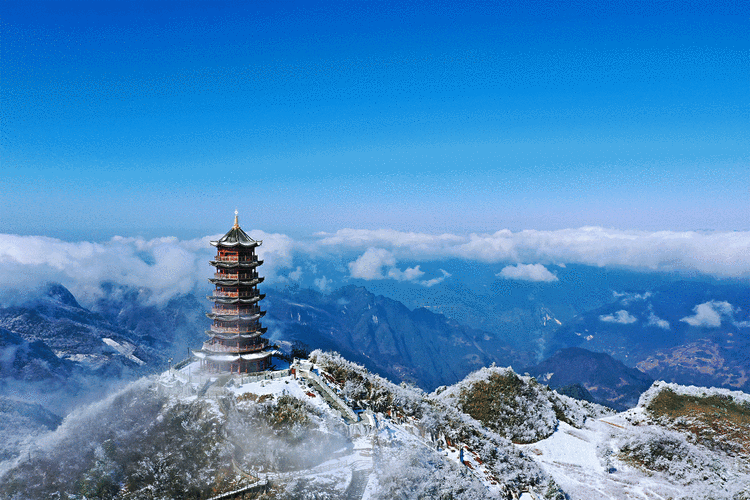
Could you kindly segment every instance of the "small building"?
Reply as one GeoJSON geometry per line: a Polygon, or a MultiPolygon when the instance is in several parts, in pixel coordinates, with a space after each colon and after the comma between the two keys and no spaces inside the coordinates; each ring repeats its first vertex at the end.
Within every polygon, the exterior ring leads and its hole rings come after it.
{"type": "Polygon", "coordinates": [[[261,336],[268,330],[261,326],[260,320],[266,313],[260,310],[259,303],[266,295],[259,293],[258,286],[265,278],[258,276],[258,268],[263,262],[256,257],[255,248],[261,245],[262,241],[253,240],[240,228],[236,210],[233,228],[218,240],[209,243],[218,249],[214,259],[208,263],[215,268],[214,276],[208,280],[215,285],[215,289],[208,299],[214,303],[211,310],[207,315],[212,321],[211,329],[206,331],[209,337],[200,350],[193,350],[194,355],[201,360],[201,366],[204,370],[213,372],[250,373],[268,370],[271,366],[272,353],[267,339],[261,336]]]}

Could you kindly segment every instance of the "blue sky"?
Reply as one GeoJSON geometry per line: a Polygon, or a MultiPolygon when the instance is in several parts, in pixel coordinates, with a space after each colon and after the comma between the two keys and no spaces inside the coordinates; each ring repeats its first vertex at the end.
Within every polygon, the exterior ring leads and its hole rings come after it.
{"type": "Polygon", "coordinates": [[[749,112],[748,8],[744,2],[564,2],[381,2],[5,2],[0,7],[1,45],[0,232],[96,240],[122,235],[197,237],[227,230],[235,206],[240,210],[244,227],[300,235],[345,228],[458,233],[593,226],[641,230],[750,230],[749,112]]]}

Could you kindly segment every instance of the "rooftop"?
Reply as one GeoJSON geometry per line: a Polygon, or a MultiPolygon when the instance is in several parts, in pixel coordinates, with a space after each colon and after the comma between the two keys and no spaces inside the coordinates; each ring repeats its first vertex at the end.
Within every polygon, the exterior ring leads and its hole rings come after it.
{"type": "Polygon", "coordinates": [[[233,227],[221,238],[216,241],[211,241],[210,244],[214,246],[233,247],[239,246],[248,247],[260,246],[263,242],[254,240],[241,229],[238,223],[238,218],[237,211],[235,211],[235,219],[233,227]]]}

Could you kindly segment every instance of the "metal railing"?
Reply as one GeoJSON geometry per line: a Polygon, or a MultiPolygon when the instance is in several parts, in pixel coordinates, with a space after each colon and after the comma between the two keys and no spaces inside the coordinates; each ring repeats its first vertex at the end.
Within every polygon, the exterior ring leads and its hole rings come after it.
{"type": "Polygon", "coordinates": [[[224,327],[216,326],[212,325],[210,331],[217,333],[224,333],[245,334],[256,333],[259,335],[262,333],[254,327],[243,328],[233,327],[224,327]]]}
{"type": "Polygon", "coordinates": [[[234,280],[250,280],[258,278],[257,274],[252,273],[248,274],[240,274],[234,273],[236,274],[222,273],[215,273],[213,277],[217,279],[234,280]]]}
{"type": "Polygon", "coordinates": [[[241,298],[251,298],[255,295],[249,292],[245,292],[241,293],[237,292],[231,292],[215,290],[213,293],[213,297],[218,297],[241,298]]]}
{"type": "Polygon", "coordinates": [[[258,262],[257,256],[254,258],[240,258],[237,256],[215,256],[213,260],[219,262],[258,262]]]}
{"type": "Polygon", "coordinates": [[[211,307],[211,312],[215,314],[226,314],[233,315],[237,314],[252,315],[258,315],[262,312],[257,307],[251,308],[241,308],[237,307],[231,308],[211,307]]]}

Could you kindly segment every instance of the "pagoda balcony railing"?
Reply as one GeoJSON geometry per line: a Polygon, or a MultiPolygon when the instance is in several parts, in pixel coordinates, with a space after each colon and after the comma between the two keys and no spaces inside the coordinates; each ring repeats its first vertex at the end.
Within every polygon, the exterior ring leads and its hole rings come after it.
{"type": "Polygon", "coordinates": [[[258,331],[259,327],[254,326],[238,327],[226,327],[211,325],[211,331],[217,333],[245,334],[250,334],[256,332],[259,336],[262,332],[258,331]]]}
{"type": "Polygon", "coordinates": [[[203,343],[203,350],[215,352],[223,352],[236,353],[253,352],[260,351],[267,347],[268,343],[267,339],[263,339],[263,342],[259,343],[260,344],[248,345],[239,347],[235,346],[226,346],[221,344],[217,344],[203,343]]]}
{"type": "Polygon", "coordinates": [[[215,314],[228,314],[232,315],[237,314],[242,314],[249,315],[260,314],[260,309],[258,308],[247,309],[243,308],[226,308],[212,307],[211,312],[215,314]]]}
{"type": "Polygon", "coordinates": [[[250,292],[231,292],[215,290],[213,292],[213,296],[216,297],[242,298],[251,298],[255,296],[255,294],[250,292]]]}
{"type": "Polygon", "coordinates": [[[236,256],[232,257],[233,256],[215,256],[213,260],[219,262],[258,262],[257,256],[256,258],[240,258],[236,256]]]}
{"type": "Polygon", "coordinates": [[[237,273],[233,274],[225,273],[215,273],[214,276],[215,279],[234,280],[250,280],[258,278],[257,274],[247,273],[237,273]]]}

